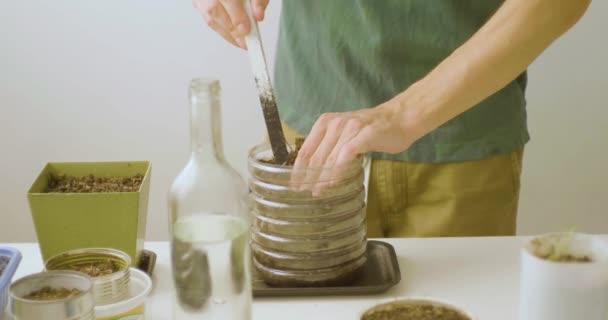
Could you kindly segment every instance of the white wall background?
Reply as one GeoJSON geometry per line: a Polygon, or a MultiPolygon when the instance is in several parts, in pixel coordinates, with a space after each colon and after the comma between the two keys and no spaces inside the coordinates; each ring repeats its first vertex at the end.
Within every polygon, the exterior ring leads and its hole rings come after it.
{"type": "MultiPolygon", "coordinates": [[[[44,164],[49,161],[152,160],[153,168],[147,239],[166,239],[166,195],[170,182],[187,160],[189,143],[187,86],[190,78],[200,76],[220,78],[223,88],[223,121],[225,148],[228,160],[245,175],[247,149],[264,138],[264,126],[246,53],[228,45],[208,29],[187,0],[179,1],[160,0],[50,1],[0,1],[0,242],[35,241],[35,235],[26,200],[26,191],[44,164]]],[[[545,53],[530,69],[529,110],[532,141],[526,150],[520,216],[520,233],[526,234],[560,230],[573,226],[582,231],[608,233],[607,197],[608,128],[606,128],[608,91],[608,40],[608,2],[595,0],[583,21],[545,53]]],[[[269,61],[273,61],[280,2],[273,0],[270,6],[266,22],[261,25],[269,61]]]]}

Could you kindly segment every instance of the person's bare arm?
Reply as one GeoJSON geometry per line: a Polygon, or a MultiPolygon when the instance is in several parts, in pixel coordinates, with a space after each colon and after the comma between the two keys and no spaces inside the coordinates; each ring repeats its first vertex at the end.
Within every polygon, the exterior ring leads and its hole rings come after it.
{"type": "Polygon", "coordinates": [[[572,27],[582,16],[592,0],[507,0],[491,19],[468,41],[418,83],[395,98],[395,102],[403,112],[401,119],[408,132],[414,132],[417,138],[425,134],[475,105],[504,87],[528,68],[537,57],[559,37],[572,27]]]}
{"type": "Polygon", "coordinates": [[[398,153],[405,150],[418,139],[449,120],[467,110],[504,87],[522,73],[547,47],[568,30],[580,19],[590,4],[590,0],[507,0],[479,31],[423,78],[390,100],[374,108],[351,112],[323,114],[316,122],[302,147],[295,167],[328,167],[349,161],[361,154],[372,152],[398,153]]]}

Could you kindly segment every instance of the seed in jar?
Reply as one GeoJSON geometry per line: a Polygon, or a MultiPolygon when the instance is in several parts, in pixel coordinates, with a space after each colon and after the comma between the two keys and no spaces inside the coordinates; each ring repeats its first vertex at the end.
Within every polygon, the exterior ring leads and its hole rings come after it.
{"type": "Polygon", "coordinates": [[[78,271],[87,274],[92,277],[97,277],[111,274],[121,270],[121,266],[117,262],[113,260],[108,259],[102,261],[91,263],[87,263],[72,265],[70,268],[70,270],[78,271]]]}
{"type": "Polygon", "coordinates": [[[72,297],[77,295],[81,293],[81,291],[77,289],[57,288],[53,288],[46,286],[40,289],[29,293],[28,295],[24,296],[25,299],[36,300],[57,300],[72,297]]]}

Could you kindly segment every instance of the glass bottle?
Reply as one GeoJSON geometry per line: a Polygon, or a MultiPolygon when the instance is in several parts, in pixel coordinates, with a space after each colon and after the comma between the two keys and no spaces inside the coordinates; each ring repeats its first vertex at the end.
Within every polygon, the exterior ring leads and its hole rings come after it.
{"type": "Polygon", "coordinates": [[[171,258],[173,282],[175,291],[173,307],[173,319],[178,320],[200,319],[217,320],[251,320],[251,288],[249,232],[250,221],[248,217],[247,194],[248,189],[243,179],[224,159],[221,132],[220,99],[220,84],[218,80],[206,79],[193,79],[190,83],[189,92],[191,108],[191,155],[187,164],[174,180],[169,193],[169,227],[171,238],[171,258]]]}

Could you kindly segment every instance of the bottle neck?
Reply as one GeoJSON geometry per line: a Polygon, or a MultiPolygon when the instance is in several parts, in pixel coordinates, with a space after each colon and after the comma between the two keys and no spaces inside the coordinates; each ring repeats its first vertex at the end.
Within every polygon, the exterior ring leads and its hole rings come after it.
{"type": "Polygon", "coordinates": [[[224,161],[223,149],[221,131],[220,94],[220,89],[218,81],[200,79],[196,79],[192,81],[190,88],[191,118],[191,152],[193,159],[201,161],[216,161],[220,162],[224,161]]]}

